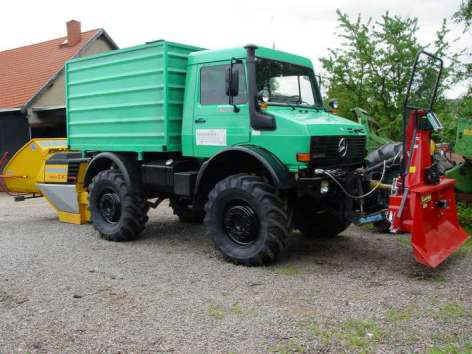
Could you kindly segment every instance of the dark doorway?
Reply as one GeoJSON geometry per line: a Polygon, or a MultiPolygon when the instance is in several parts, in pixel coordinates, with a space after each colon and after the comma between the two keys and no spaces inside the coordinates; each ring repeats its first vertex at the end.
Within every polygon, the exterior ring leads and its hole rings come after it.
{"type": "Polygon", "coordinates": [[[0,112],[0,157],[4,155],[7,151],[9,158],[30,139],[30,132],[28,123],[25,115],[19,111],[4,112],[0,112]]]}

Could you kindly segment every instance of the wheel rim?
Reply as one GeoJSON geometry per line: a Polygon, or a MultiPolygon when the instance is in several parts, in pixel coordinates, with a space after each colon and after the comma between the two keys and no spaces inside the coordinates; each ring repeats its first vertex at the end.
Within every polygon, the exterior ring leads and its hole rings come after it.
{"type": "Polygon", "coordinates": [[[259,231],[259,222],[256,214],[249,204],[248,204],[243,201],[237,201],[228,206],[224,212],[223,223],[223,227],[226,234],[233,242],[239,245],[246,246],[253,244],[257,239],[259,231]]]}
{"type": "Polygon", "coordinates": [[[121,214],[121,203],[120,196],[114,190],[108,189],[103,192],[100,197],[98,202],[100,213],[105,221],[112,224],[116,223],[120,220],[121,214]]]}

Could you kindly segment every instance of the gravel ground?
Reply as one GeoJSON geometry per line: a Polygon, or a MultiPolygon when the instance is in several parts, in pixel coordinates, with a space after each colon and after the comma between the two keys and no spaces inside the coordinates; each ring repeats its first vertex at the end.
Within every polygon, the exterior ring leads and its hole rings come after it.
{"type": "Polygon", "coordinates": [[[141,240],[128,243],[112,243],[100,239],[90,225],[71,225],[58,222],[54,213],[42,199],[17,203],[0,194],[0,352],[250,352],[352,352],[356,351],[385,352],[472,351],[472,256],[463,250],[432,272],[413,262],[407,237],[378,234],[353,226],[333,240],[307,241],[295,232],[290,238],[290,247],[277,264],[269,267],[249,268],[225,263],[205,235],[204,227],[179,223],[166,205],[151,211],[149,224],[141,240]]]}

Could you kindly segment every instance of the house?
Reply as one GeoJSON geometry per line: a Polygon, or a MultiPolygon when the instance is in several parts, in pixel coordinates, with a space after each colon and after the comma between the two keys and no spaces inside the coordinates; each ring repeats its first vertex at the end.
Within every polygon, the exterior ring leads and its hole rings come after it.
{"type": "Polygon", "coordinates": [[[86,56],[119,48],[103,29],[98,29],[82,32],[80,22],[73,20],[66,22],[67,36],[39,43],[0,52],[0,158],[6,150],[11,155],[30,139],[40,137],[66,137],[66,130],[65,97],[64,78],[64,65],[67,60],[77,57],[86,56]]]}

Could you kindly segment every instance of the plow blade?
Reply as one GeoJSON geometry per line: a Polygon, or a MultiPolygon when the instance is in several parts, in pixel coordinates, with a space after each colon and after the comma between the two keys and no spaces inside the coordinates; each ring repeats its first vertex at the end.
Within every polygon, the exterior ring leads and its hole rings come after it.
{"type": "Polygon", "coordinates": [[[455,181],[451,179],[443,178],[439,184],[435,185],[425,185],[412,188],[410,198],[410,210],[412,219],[411,236],[411,241],[415,258],[418,262],[433,268],[437,266],[446,259],[449,255],[458,250],[467,239],[469,235],[459,226],[457,215],[454,187],[455,181]]]}

